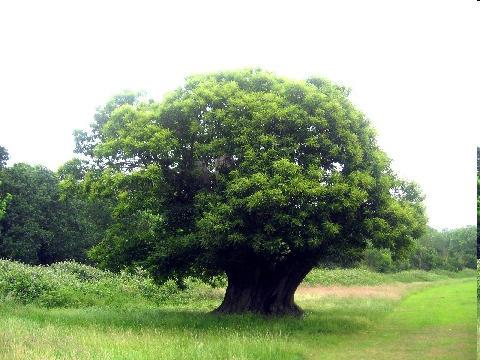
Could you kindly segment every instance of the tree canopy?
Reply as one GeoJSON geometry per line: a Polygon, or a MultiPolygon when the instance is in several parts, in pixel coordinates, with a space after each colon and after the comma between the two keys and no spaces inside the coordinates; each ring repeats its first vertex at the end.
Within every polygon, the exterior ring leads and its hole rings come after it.
{"type": "Polygon", "coordinates": [[[466,227],[449,230],[438,231],[429,227],[425,235],[420,238],[416,243],[410,256],[409,255],[410,265],[414,268],[429,270],[440,268],[456,271],[466,268],[476,268],[476,244],[477,232],[475,226],[466,226],[466,227]]]}
{"type": "Polygon", "coordinates": [[[2,146],[0,146],[0,169],[1,169],[6,166],[6,164],[9,159],[9,155],[7,149],[2,146]]]}
{"type": "Polygon", "coordinates": [[[85,200],[80,200],[76,197],[72,187],[62,188],[59,177],[53,172],[41,166],[32,166],[18,162],[11,167],[3,168],[0,172],[0,198],[6,196],[8,201],[5,205],[3,217],[0,217],[0,258],[10,258],[32,264],[47,264],[68,259],[86,261],[86,250],[92,246],[95,241],[91,230],[94,224],[87,216],[88,209],[85,205],[85,200]]]}
{"type": "Polygon", "coordinates": [[[295,314],[301,311],[293,302],[293,293],[305,275],[319,262],[348,263],[360,258],[367,245],[389,249],[395,258],[403,256],[416,238],[424,232],[426,220],[420,190],[416,185],[399,179],[390,168],[390,160],[377,144],[374,130],[367,119],[348,99],[348,90],[321,78],[293,81],[256,68],[191,76],[187,78],[184,85],[168,94],[161,102],[146,100],[134,93],[121,94],[99,109],[89,132],[76,132],[77,151],[85,155],[92,167],[103,170],[90,178],[90,192],[114,200],[113,221],[103,240],[90,254],[103,265],[114,269],[132,265],[145,266],[158,280],[173,278],[179,280],[190,275],[210,279],[224,272],[228,278],[226,297],[218,310],[226,313],[249,311],[271,314],[295,314]]]}
{"type": "MultiPolygon", "coordinates": [[[[6,213],[6,210],[8,203],[11,199],[11,194],[7,193],[3,194],[0,191],[0,220],[3,219],[6,213]]],[[[9,158],[8,152],[4,147],[0,146],[0,171],[5,167],[7,162],[9,158]]],[[[0,184],[1,186],[1,181],[0,184]]]]}

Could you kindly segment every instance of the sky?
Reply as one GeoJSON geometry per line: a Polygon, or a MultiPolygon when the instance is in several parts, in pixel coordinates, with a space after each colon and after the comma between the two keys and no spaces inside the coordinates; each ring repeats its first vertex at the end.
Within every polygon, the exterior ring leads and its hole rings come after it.
{"type": "Polygon", "coordinates": [[[74,156],[73,129],[88,129],[96,109],[113,95],[125,89],[146,91],[152,98],[161,99],[164,93],[181,85],[185,76],[195,73],[250,67],[260,67],[282,76],[298,79],[319,75],[352,88],[351,99],[367,116],[377,130],[379,144],[393,160],[392,166],[401,177],[418,182],[425,193],[429,225],[438,229],[459,227],[476,223],[476,146],[480,144],[480,3],[475,0],[351,1],[187,1],[25,1],[0,1],[0,144],[9,150],[11,161],[45,165],[53,170],[74,156]]]}

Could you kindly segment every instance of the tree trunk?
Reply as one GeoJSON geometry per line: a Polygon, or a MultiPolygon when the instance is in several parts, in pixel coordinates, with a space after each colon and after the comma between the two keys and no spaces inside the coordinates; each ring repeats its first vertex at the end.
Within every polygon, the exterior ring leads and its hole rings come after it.
{"type": "Polygon", "coordinates": [[[247,312],[273,316],[281,316],[288,315],[299,316],[304,313],[294,302],[294,295],[297,288],[312,267],[305,264],[298,265],[284,266],[272,270],[265,267],[246,265],[241,269],[231,270],[227,272],[228,284],[225,296],[223,302],[215,311],[216,313],[231,314],[247,312]]]}

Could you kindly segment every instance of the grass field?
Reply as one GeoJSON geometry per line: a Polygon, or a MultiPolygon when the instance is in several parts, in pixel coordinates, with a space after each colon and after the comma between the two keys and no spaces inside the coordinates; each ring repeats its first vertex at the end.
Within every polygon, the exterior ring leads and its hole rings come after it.
{"type": "Polygon", "coordinates": [[[140,301],[127,306],[105,305],[82,307],[41,307],[34,303],[21,306],[7,298],[0,307],[0,359],[7,359],[370,359],[476,359],[476,283],[473,277],[455,279],[439,280],[428,283],[402,283],[386,281],[383,285],[364,285],[327,287],[317,285],[312,281],[298,293],[298,303],[307,311],[303,319],[286,318],[282,319],[259,318],[254,316],[221,316],[208,314],[220,301],[221,293],[175,304],[167,302],[157,306],[140,301]]]}

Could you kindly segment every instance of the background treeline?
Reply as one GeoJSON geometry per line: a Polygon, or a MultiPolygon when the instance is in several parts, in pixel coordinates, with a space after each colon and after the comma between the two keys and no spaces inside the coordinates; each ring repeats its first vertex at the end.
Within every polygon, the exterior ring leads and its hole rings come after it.
{"type": "Polygon", "coordinates": [[[381,250],[371,247],[365,250],[363,264],[372,269],[379,272],[390,272],[411,269],[420,269],[425,270],[442,269],[456,271],[466,268],[476,268],[476,246],[477,232],[475,226],[467,226],[467,227],[449,230],[438,231],[429,227],[427,233],[419,239],[415,241],[408,257],[404,259],[393,260],[389,250],[381,250]]]}
{"type": "MultiPolygon", "coordinates": [[[[60,261],[71,260],[87,263],[91,262],[88,255],[89,249],[107,235],[108,227],[111,221],[111,210],[113,206],[107,193],[100,197],[91,194],[98,194],[99,190],[92,191],[91,186],[98,183],[91,180],[102,175],[100,170],[86,170],[87,166],[76,158],[64,164],[56,173],[42,166],[32,166],[21,162],[7,167],[8,153],[5,148],[0,147],[0,258],[16,260],[30,264],[49,264],[60,261]]],[[[439,231],[430,228],[424,236],[415,242],[407,258],[394,260],[388,250],[381,250],[371,247],[366,249],[361,265],[379,272],[391,272],[412,269],[432,270],[441,269],[458,271],[464,268],[476,268],[476,251],[477,237],[475,225],[462,228],[439,231]]]]}
{"type": "Polygon", "coordinates": [[[76,160],[67,163],[55,172],[41,166],[33,166],[19,162],[9,167],[5,166],[9,155],[5,149],[0,147],[2,160],[0,164],[0,203],[2,212],[0,214],[0,258],[12,259],[31,264],[48,264],[69,259],[88,263],[87,251],[103,237],[109,218],[109,213],[105,206],[106,200],[99,201],[88,196],[83,186],[87,183],[84,180],[80,162],[76,160]]]}

